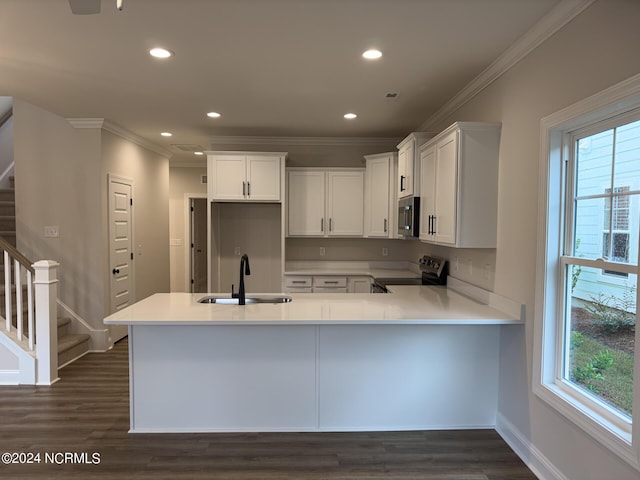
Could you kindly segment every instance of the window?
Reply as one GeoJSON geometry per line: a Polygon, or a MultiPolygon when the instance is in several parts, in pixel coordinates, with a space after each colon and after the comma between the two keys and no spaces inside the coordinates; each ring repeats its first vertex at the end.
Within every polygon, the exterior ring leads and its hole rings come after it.
{"type": "Polygon", "coordinates": [[[640,224],[640,75],[630,80],[544,119],[542,123],[545,168],[541,191],[541,201],[540,268],[537,285],[534,392],[640,470],[640,421],[633,422],[640,408],[637,392],[640,384],[634,366],[640,363],[635,352],[637,289],[640,224]]]}

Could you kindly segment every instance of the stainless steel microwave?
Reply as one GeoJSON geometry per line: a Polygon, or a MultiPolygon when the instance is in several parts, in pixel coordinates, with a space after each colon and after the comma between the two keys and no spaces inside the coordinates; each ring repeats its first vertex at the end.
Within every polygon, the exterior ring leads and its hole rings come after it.
{"type": "Polygon", "coordinates": [[[421,198],[412,196],[398,200],[398,235],[405,237],[419,237],[420,199],[421,198]]]}

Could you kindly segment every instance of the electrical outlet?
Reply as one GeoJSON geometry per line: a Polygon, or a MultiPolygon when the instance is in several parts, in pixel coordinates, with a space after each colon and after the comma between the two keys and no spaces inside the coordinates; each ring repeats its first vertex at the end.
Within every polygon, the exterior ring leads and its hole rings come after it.
{"type": "Polygon", "coordinates": [[[182,239],[178,238],[173,238],[171,239],[170,240],[170,246],[181,246],[182,244],[182,239]]]}
{"type": "Polygon", "coordinates": [[[382,247],[382,256],[386,257],[387,255],[388,257],[388,247],[382,247]]]}
{"type": "Polygon", "coordinates": [[[483,274],[485,279],[490,280],[491,278],[491,265],[489,264],[485,264],[484,267],[484,274],[483,274]]]}
{"type": "Polygon", "coordinates": [[[325,247],[320,247],[319,250],[319,255],[321,256],[325,256],[325,247]]]}
{"type": "Polygon", "coordinates": [[[234,255],[239,256],[241,255],[241,248],[239,246],[235,246],[237,247],[234,247],[234,255]]]}
{"type": "Polygon", "coordinates": [[[458,272],[459,270],[459,257],[455,256],[454,259],[453,266],[454,272],[458,272]]]}
{"type": "Polygon", "coordinates": [[[45,226],[44,229],[44,237],[51,238],[55,238],[59,237],[59,231],[58,226],[45,226]]]}

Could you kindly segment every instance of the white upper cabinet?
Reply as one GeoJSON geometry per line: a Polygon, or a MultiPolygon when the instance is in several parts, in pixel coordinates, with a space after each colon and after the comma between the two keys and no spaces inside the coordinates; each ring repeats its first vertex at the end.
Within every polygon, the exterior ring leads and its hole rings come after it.
{"type": "Polygon", "coordinates": [[[395,190],[397,163],[397,156],[395,152],[386,153],[366,156],[365,189],[365,202],[364,206],[365,220],[365,237],[395,238],[397,201],[395,190]]]}
{"type": "Polygon", "coordinates": [[[288,180],[287,200],[288,224],[288,236],[324,236],[325,202],[325,172],[316,170],[289,170],[287,174],[288,180]]]}
{"type": "Polygon", "coordinates": [[[458,122],[450,127],[420,148],[421,220],[420,239],[431,243],[464,248],[495,248],[497,244],[497,205],[499,149],[501,125],[492,123],[458,122]]]}
{"type": "Polygon", "coordinates": [[[288,184],[287,195],[287,236],[319,236],[332,237],[346,236],[357,237],[363,235],[364,227],[364,171],[360,169],[341,169],[329,170],[328,169],[290,169],[287,173],[288,184]]]}
{"type": "Polygon", "coordinates": [[[208,195],[210,201],[242,201],[281,202],[281,180],[286,154],[279,152],[208,152],[208,166],[207,170],[208,182],[208,195]]]}
{"type": "Polygon", "coordinates": [[[397,194],[397,198],[403,198],[414,195],[417,196],[420,194],[419,187],[419,182],[415,181],[419,178],[419,147],[432,135],[422,132],[414,132],[409,135],[397,146],[398,150],[398,162],[397,183],[396,188],[397,194]]]}

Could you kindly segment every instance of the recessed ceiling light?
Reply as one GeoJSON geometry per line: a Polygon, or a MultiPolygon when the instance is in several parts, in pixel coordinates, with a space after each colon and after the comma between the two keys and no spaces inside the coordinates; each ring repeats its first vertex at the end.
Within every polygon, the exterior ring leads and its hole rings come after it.
{"type": "Polygon", "coordinates": [[[376,49],[370,49],[366,51],[361,55],[366,59],[373,60],[373,59],[377,59],[381,58],[382,54],[382,52],[376,49]]]}
{"type": "Polygon", "coordinates": [[[208,114],[206,115],[211,118],[217,118],[221,117],[221,114],[217,112],[212,112],[214,111],[206,113],[208,114]]]}
{"type": "Polygon", "coordinates": [[[204,152],[200,151],[196,151],[195,150],[194,155],[198,155],[199,156],[204,155],[204,152]]]}
{"type": "Polygon", "coordinates": [[[353,119],[357,118],[357,114],[353,113],[348,113],[344,115],[345,120],[346,119],[353,119]]]}
{"type": "Polygon", "coordinates": [[[162,131],[161,136],[166,137],[171,137],[173,134],[170,132],[163,132],[162,131]]]}
{"type": "Polygon", "coordinates": [[[149,54],[154,57],[156,58],[160,58],[164,59],[173,56],[172,52],[164,48],[158,47],[156,47],[149,50],[149,54]]]}

